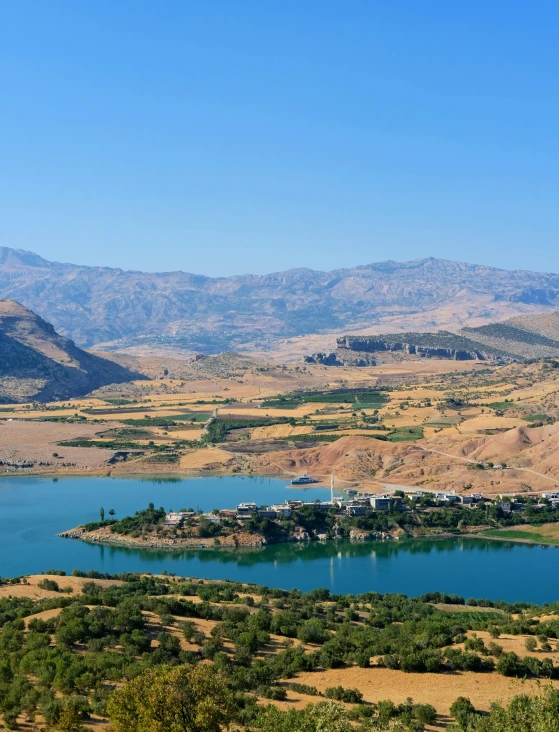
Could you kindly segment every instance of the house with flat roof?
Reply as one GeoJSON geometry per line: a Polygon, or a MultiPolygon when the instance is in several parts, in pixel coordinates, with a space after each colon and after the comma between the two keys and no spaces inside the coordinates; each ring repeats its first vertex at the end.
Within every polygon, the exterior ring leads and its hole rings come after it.
{"type": "Polygon", "coordinates": [[[352,516],[361,516],[365,515],[370,507],[364,504],[360,503],[352,503],[345,506],[345,511],[347,515],[352,516]]]}
{"type": "Polygon", "coordinates": [[[370,498],[370,504],[373,509],[377,511],[389,510],[393,510],[399,508],[401,504],[401,497],[395,496],[388,494],[383,495],[376,495],[370,498]]]}

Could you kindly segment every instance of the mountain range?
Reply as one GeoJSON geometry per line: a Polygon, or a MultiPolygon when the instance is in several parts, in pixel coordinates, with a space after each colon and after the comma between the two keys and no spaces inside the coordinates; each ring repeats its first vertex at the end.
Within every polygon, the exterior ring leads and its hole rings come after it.
{"type": "Polygon", "coordinates": [[[559,274],[516,271],[430,258],[401,263],[390,261],[327,272],[299,268],[266,275],[247,275],[215,278],[181,272],[148,273],[104,267],[90,267],[48,261],[31,252],[0,246],[0,297],[16,300],[54,324],[57,331],[82,346],[112,349],[150,345],[165,345],[210,353],[231,349],[273,350],[278,342],[315,334],[336,334],[389,331],[446,329],[457,330],[464,326],[478,326],[526,313],[551,311],[559,306],[559,274]]]}
{"type": "Polygon", "coordinates": [[[0,299],[0,403],[45,402],[80,396],[107,384],[124,382],[145,377],[118,364],[82,350],[70,340],[57,334],[52,326],[34,313],[13,301],[0,299]]]}

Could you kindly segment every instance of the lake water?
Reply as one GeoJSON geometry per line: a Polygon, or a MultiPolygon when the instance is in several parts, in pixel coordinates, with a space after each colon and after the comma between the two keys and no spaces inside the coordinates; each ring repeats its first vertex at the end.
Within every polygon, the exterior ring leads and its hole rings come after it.
{"type": "Polygon", "coordinates": [[[434,590],[470,597],[542,603],[559,600],[559,548],[517,544],[479,539],[456,539],[353,543],[349,541],[301,544],[280,544],[258,549],[227,550],[215,549],[175,551],[141,550],[93,545],[56,537],[58,532],[99,518],[99,507],[114,508],[120,518],[145,507],[151,501],[168,509],[232,507],[242,501],[254,501],[260,504],[280,502],[288,498],[325,499],[330,493],[323,488],[291,488],[281,479],[238,477],[206,477],[185,479],[41,478],[9,478],[0,480],[0,576],[8,577],[54,569],[93,569],[110,573],[129,571],[173,572],[179,575],[250,582],[288,589],[297,588],[306,591],[316,587],[327,587],[335,593],[398,592],[413,596],[434,590]]]}

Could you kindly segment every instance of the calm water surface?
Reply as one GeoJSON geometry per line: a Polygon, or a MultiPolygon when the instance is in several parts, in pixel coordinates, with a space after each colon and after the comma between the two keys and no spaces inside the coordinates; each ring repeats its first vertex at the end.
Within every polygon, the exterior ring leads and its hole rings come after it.
{"type": "Polygon", "coordinates": [[[559,600],[559,548],[516,544],[478,539],[419,540],[400,542],[281,544],[262,549],[162,551],[97,546],[56,537],[56,533],[85,522],[98,519],[100,506],[116,509],[117,518],[146,507],[150,501],[169,509],[230,507],[244,500],[270,504],[290,498],[325,499],[329,492],[322,488],[288,488],[285,480],[241,477],[207,477],[183,479],[41,478],[0,479],[0,576],[7,577],[53,569],[92,569],[112,573],[127,571],[174,572],[180,575],[251,582],[289,589],[296,587],[304,591],[317,587],[327,587],[336,593],[397,592],[414,595],[434,590],[470,597],[530,601],[540,603],[559,600]]]}

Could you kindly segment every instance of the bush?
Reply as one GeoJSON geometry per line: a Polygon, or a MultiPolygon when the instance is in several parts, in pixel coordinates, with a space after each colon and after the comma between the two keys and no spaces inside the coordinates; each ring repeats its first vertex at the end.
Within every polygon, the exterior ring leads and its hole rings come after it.
{"type": "Polygon", "coordinates": [[[468,697],[458,697],[454,703],[450,706],[450,714],[455,719],[462,730],[467,730],[475,714],[475,708],[468,697]]]}
{"type": "Polygon", "coordinates": [[[362,702],[363,695],[358,689],[345,689],[341,686],[336,687],[330,687],[325,690],[325,694],[326,698],[332,699],[346,703],[358,704],[362,702]]]}
{"type": "Polygon", "coordinates": [[[261,697],[277,701],[283,701],[287,698],[287,694],[286,690],[282,687],[276,686],[262,686],[258,688],[258,695],[261,697]]]}
{"type": "Polygon", "coordinates": [[[534,652],[537,648],[537,643],[536,639],[532,636],[528,636],[525,640],[524,644],[527,651],[534,652]]]}
{"type": "Polygon", "coordinates": [[[45,578],[38,583],[38,587],[42,589],[50,591],[59,592],[60,588],[57,582],[51,579],[45,578]]]}
{"type": "Polygon", "coordinates": [[[414,706],[413,711],[413,715],[416,719],[424,724],[433,724],[436,720],[437,715],[436,710],[432,705],[428,704],[419,704],[414,706]]]}
{"type": "Polygon", "coordinates": [[[297,637],[301,642],[306,643],[323,644],[328,639],[329,635],[325,629],[323,623],[317,619],[313,618],[305,621],[301,626],[297,634],[297,637]]]}

